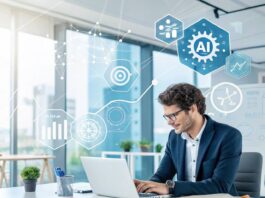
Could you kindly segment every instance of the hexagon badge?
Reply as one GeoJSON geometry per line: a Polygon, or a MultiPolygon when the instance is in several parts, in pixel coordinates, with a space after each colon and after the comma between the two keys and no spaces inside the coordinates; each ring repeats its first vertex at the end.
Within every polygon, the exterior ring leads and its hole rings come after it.
{"type": "Polygon", "coordinates": [[[155,24],[155,36],[157,39],[166,43],[169,44],[183,37],[183,24],[181,21],[170,15],[168,15],[158,20],[155,24]]]}
{"type": "Polygon", "coordinates": [[[119,60],[112,61],[110,65],[107,69],[104,76],[111,89],[114,91],[125,92],[129,91],[132,85],[135,81],[139,75],[135,68],[129,61],[121,59],[117,59],[119,60]]]}
{"type": "Polygon", "coordinates": [[[224,30],[206,19],[202,19],[189,27],[184,30],[184,37],[178,41],[178,49],[179,59],[181,63],[204,75],[209,73],[219,68],[224,65],[226,61],[226,57],[230,55],[229,33],[224,30]]]}
{"type": "Polygon", "coordinates": [[[80,145],[89,150],[104,142],[106,138],[107,134],[107,128],[105,122],[102,118],[102,117],[96,114],[92,113],[88,113],[88,114],[82,116],[75,120],[71,125],[71,133],[73,137],[73,139],[77,141],[80,145]]]}
{"type": "Polygon", "coordinates": [[[106,123],[108,130],[108,132],[115,132],[113,133],[122,132],[120,133],[126,132],[126,130],[131,123],[133,119],[132,118],[132,104],[131,104],[127,102],[123,102],[112,100],[107,106],[97,113],[98,114],[103,118],[106,123]]]}
{"type": "Polygon", "coordinates": [[[39,142],[48,147],[54,150],[55,150],[63,146],[69,141],[73,138],[70,132],[70,127],[71,123],[73,120],[73,118],[63,110],[59,109],[48,109],[39,115],[35,121],[36,133],[36,137],[39,142]]]}
{"type": "Polygon", "coordinates": [[[251,57],[248,56],[243,54],[235,53],[233,54],[232,54],[226,58],[226,73],[227,73],[233,77],[237,78],[238,79],[242,78],[250,74],[251,70],[251,57]]]}

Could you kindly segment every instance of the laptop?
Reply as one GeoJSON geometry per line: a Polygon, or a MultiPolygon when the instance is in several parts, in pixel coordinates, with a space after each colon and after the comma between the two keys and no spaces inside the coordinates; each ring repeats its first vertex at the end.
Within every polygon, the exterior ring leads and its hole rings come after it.
{"type": "Polygon", "coordinates": [[[146,197],[159,198],[172,197],[169,195],[158,195],[154,193],[138,193],[134,184],[133,179],[132,179],[125,159],[106,158],[88,157],[81,157],[81,160],[89,181],[94,193],[100,196],[116,197],[121,198],[133,198],[146,197]]]}

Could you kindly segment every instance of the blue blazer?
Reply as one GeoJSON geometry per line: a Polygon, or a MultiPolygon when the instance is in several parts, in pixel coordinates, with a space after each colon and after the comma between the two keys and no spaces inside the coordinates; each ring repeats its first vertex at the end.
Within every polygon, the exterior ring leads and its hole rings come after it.
{"type": "Polygon", "coordinates": [[[175,186],[172,192],[175,196],[196,195],[205,194],[228,193],[237,197],[237,192],[234,183],[234,181],[238,168],[242,151],[242,135],[238,130],[230,126],[212,120],[209,116],[205,115],[207,122],[206,126],[201,137],[196,167],[196,182],[185,181],[185,164],[186,142],[181,136],[180,134],[176,134],[174,130],[170,132],[164,156],[156,173],[149,180],[164,183],[168,180],[172,180],[176,173],[177,175],[177,181],[175,181],[175,186]]]}

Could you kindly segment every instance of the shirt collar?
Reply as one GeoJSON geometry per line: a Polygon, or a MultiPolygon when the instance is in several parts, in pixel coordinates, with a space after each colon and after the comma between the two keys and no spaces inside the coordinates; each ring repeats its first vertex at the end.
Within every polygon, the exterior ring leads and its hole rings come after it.
{"type": "Polygon", "coordinates": [[[206,126],[207,120],[208,119],[204,118],[204,122],[202,127],[201,127],[200,131],[197,136],[193,139],[190,137],[188,133],[184,132],[181,133],[181,137],[185,140],[194,141],[199,142],[201,138],[203,132],[206,126]]]}

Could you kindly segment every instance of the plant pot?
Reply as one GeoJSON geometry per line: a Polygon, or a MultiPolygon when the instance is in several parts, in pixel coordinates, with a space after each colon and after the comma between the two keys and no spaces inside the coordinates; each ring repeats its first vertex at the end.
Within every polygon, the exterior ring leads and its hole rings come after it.
{"type": "Polygon", "coordinates": [[[155,152],[160,153],[162,152],[163,146],[161,144],[157,144],[155,147],[155,152]]]}
{"type": "Polygon", "coordinates": [[[150,148],[148,147],[142,146],[140,147],[142,152],[148,152],[150,148]]]}
{"type": "Polygon", "coordinates": [[[35,192],[36,188],[36,184],[37,180],[24,180],[25,193],[26,192],[35,192]]]}
{"type": "Polygon", "coordinates": [[[124,149],[124,152],[130,152],[131,149],[124,149]]]}

